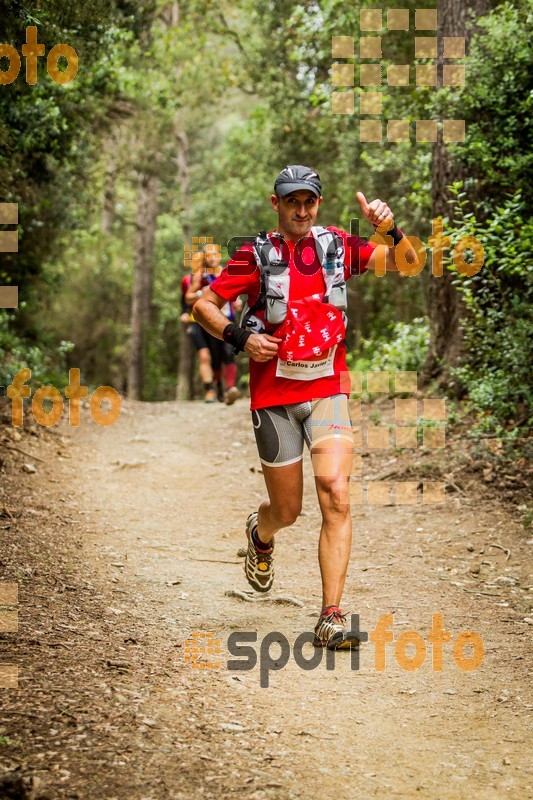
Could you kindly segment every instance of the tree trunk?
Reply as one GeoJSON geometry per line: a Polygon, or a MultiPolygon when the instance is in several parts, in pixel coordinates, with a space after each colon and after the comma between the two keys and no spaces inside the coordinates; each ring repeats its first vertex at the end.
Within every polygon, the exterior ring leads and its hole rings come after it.
{"type": "Polygon", "coordinates": [[[180,18],[180,11],[179,2],[175,1],[162,8],[160,12],[160,16],[164,24],[167,29],[179,27],[180,18]]]}
{"type": "Polygon", "coordinates": [[[106,234],[111,234],[115,215],[115,200],[116,188],[117,166],[114,160],[110,159],[106,166],[103,195],[103,206],[101,224],[101,231],[106,234]]]}
{"type": "MultiPolygon", "coordinates": [[[[191,233],[190,220],[191,202],[189,184],[188,140],[179,111],[174,118],[174,132],[176,147],[176,156],[175,160],[181,201],[181,225],[183,234],[184,244],[191,244],[191,233]]],[[[194,400],[194,384],[195,350],[191,336],[186,333],[188,325],[182,323],[180,328],[178,372],[177,377],[176,400],[194,400]]],[[[180,23],[181,10],[179,0],[175,0],[165,8],[163,15],[164,23],[169,30],[178,27],[180,23]]],[[[181,68],[178,64],[175,71],[176,82],[179,86],[181,75],[181,68]]],[[[182,278],[185,273],[180,269],[178,273],[182,278]]]]}
{"type": "MultiPolygon", "coordinates": [[[[191,243],[191,236],[190,218],[191,202],[189,188],[188,141],[186,133],[180,126],[179,118],[176,118],[175,128],[178,175],[182,204],[182,227],[184,243],[191,243]]],[[[185,333],[186,326],[182,324],[180,340],[178,373],[176,395],[176,400],[194,400],[194,373],[195,351],[191,337],[185,333]]]]}
{"type": "MultiPolygon", "coordinates": [[[[450,368],[458,365],[461,359],[463,340],[460,320],[465,312],[461,297],[452,284],[453,274],[445,269],[442,277],[430,276],[428,296],[428,312],[430,320],[430,344],[421,379],[422,383],[426,384],[431,380],[437,379],[440,387],[450,388],[450,368]]],[[[438,71],[442,75],[443,55],[443,37],[465,37],[467,48],[472,31],[466,32],[467,13],[472,12],[478,17],[487,14],[496,3],[491,0],[438,0],[438,71]]],[[[449,205],[450,195],[447,187],[454,182],[465,177],[460,165],[452,160],[445,145],[440,139],[433,147],[432,182],[432,219],[442,215],[453,216],[449,205]]],[[[456,386],[456,393],[460,395],[460,388],[456,386]]]]}
{"type": "Polygon", "coordinates": [[[159,178],[155,175],[144,172],[141,176],[138,199],[136,233],[135,271],[131,316],[131,334],[130,357],[128,375],[128,397],[141,400],[144,383],[144,362],[146,338],[146,330],[149,322],[152,296],[153,276],[153,256],[157,214],[159,178]]]}

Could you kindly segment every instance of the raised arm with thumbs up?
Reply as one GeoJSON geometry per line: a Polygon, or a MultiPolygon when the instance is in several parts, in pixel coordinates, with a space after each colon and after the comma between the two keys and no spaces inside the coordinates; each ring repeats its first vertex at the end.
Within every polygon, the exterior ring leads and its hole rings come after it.
{"type": "Polygon", "coordinates": [[[361,206],[362,212],[366,220],[373,225],[377,226],[380,225],[389,219],[393,220],[393,215],[388,205],[379,199],[374,200],[370,203],[367,202],[365,195],[361,192],[357,192],[356,196],[361,206]]]}
{"type": "MultiPolygon", "coordinates": [[[[360,204],[363,215],[367,221],[377,228],[377,242],[384,242],[388,244],[377,244],[373,254],[367,264],[367,268],[375,270],[376,275],[384,275],[386,271],[394,271],[398,269],[395,251],[395,247],[401,242],[405,249],[404,258],[413,272],[409,273],[402,269],[403,274],[417,274],[419,259],[416,251],[400,229],[396,226],[392,212],[388,205],[380,199],[375,199],[369,203],[363,193],[359,191],[355,194],[360,204]],[[385,240],[379,237],[386,236],[385,240]]],[[[371,237],[371,242],[376,241],[375,237],[371,237]]]]}

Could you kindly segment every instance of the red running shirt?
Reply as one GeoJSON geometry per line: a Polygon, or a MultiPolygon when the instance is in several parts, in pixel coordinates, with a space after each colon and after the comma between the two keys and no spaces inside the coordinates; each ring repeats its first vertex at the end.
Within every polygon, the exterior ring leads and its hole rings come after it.
{"type": "MultiPolygon", "coordinates": [[[[347,372],[346,357],[346,345],[344,339],[336,348],[332,375],[311,380],[297,380],[276,376],[278,358],[274,357],[266,362],[257,362],[250,358],[250,378],[251,410],[273,406],[285,405],[332,396],[341,393],[349,395],[349,383],[342,376],[347,372]]],[[[231,302],[241,295],[247,295],[250,308],[257,301],[260,289],[260,271],[256,264],[251,244],[245,243],[228,262],[222,272],[211,284],[210,289],[224,299],[231,302]]],[[[294,262],[295,243],[286,241],[290,254],[289,271],[290,279],[289,300],[299,300],[316,293],[323,294],[326,289],[320,262],[313,248],[302,248],[297,268],[294,262]]],[[[345,280],[363,273],[376,245],[334,227],[326,228],[340,235],[344,241],[345,251],[345,280]]]]}

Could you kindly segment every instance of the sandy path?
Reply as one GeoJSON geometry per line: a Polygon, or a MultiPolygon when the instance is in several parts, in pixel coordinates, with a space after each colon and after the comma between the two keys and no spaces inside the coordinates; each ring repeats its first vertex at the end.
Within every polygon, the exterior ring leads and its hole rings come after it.
{"type": "MultiPolygon", "coordinates": [[[[105,648],[108,660],[128,662],[129,668],[94,666],[86,692],[102,689],[97,708],[109,697],[109,736],[121,746],[101,756],[95,736],[104,712],[98,711],[80,728],[80,703],[71,710],[81,732],[73,763],[64,758],[53,797],[136,799],[149,798],[319,798],[333,794],[340,800],[371,797],[426,798],[526,798],[532,796],[525,719],[533,704],[527,694],[528,583],[526,534],[509,512],[477,492],[450,496],[445,506],[354,506],[354,543],[343,607],[360,615],[362,630],[371,631],[382,614],[394,613],[394,639],[407,630],[418,631],[427,642],[426,660],[417,671],[402,670],[389,643],[385,671],[375,671],[375,646],[367,642],[361,649],[360,669],[352,669],[349,654],[337,654],[335,670],[327,671],[325,655],[315,670],[302,670],[291,656],[285,667],[269,673],[269,688],[260,687],[259,666],[249,671],[228,670],[227,636],[236,631],[257,632],[256,653],[268,632],[280,631],[292,645],[298,634],[313,628],[321,599],[317,550],[319,521],[309,459],[305,457],[306,485],[303,514],[292,529],[277,536],[275,595],[286,594],[304,603],[302,607],[241,600],[224,595],[227,590],[248,590],[237,551],[245,543],[242,524],[264,494],[246,400],[234,406],[175,403],[153,404],[126,403],[118,423],[104,430],[84,419],[79,429],[64,428],[63,460],[58,458],[56,442],[35,442],[49,461],[46,474],[23,476],[28,490],[54,504],[62,494],[63,536],[77,541],[78,566],[85,578],[86,606],[96,603],[84,628],[84,604],[77,593],[80,652],[62,651],[58,657],[72,669],[51,671],[57,690],[77,692],[84,659],[91,660],[91,646],[105,648]],[[485,656],[481,666],[471,673],[457,668],[450,645],[444,645],[442,671],[434,671],[427,636],[434,612],[442,614],[453,641],[462,630],[473,630],[484,640],[485,656]],[[220,669],[194,669],[185,659],[186,644],[193,631],[212,632],[221,643],[220,669]],[[84,737],[95,744],[86,750],[87,774],[82,774],[80,756],[84,737]],[[501,549],[486,547],[491,541],[512,549],[508,563],[501,549]]],[[[31,643],[23,647],[22,684],[46,689],[49,676],[32,672],[31,643]]],[[[26,766],[40,770],[47,788],[56,775],[47,758],[32,761],[34,742],[28,734],[26,766]]],[[[21,608],[21,636],[28,634],[36,615],[29,617],[26,632],[21,608]]],[[[24,705],[29,699],[9,689],[9,697],[24,705]]],[[[57,597],[58,609],[70,600],[68,591],[57,597]]],[[[311,659],[315,649],[305,644],[302,654],[311,659]]],[[[11,765],[22,761],[11,752],[11,765]]],[[[272,644],[274,659],[281,650],[272,644]]]]}

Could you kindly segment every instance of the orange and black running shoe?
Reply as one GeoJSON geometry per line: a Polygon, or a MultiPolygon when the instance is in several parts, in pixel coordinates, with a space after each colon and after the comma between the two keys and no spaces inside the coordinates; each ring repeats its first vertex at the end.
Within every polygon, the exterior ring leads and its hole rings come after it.
{"type": "Polygon", "coordinates": [[[246,533],[248,541],[248,546],[244,566],[246,577],[250,585],[258,592],[268,592],[272,586],[274,578],[274,573],[273,558],[274,540],[273,538],[269,549],[264,551],[257,549],[254,543],[252,534],[255,530],[256,532],[258,513],[254,512],[249,515],[246,524],[246,533]]]}

